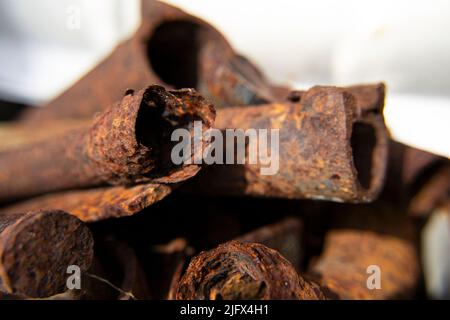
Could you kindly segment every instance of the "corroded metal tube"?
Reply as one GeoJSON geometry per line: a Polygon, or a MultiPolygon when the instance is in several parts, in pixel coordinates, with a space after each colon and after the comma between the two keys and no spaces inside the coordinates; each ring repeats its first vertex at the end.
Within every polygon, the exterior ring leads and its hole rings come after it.
{"type": "Polygon", "coordinates": [[[133,36],[121,44],[102,62],[58,97],[42,107],[27,111],[22,118],[27,122],[44,122],[57,119],[76,119],[90,117],[120,99],[123,92],[130,88],[142,88],[154,83],[171,88],[194,88],[218,107],[225,105],[243,105],[269,101],[273,98],[269,87],[263,77],[251,63],[236,54],[224,37],[213,27],[202,20],[169,5],[156,1],[144,0],[142,8],[142,24],[133,36]]]}
{"type": "Polygon", "coordinates": [[[48,210],[52,208],[58,208],[68,212],[85,222],[92,222],[111,218],[115,218],[132,215],[159,201],[169,195],[176,186],[172,184],[141,184],[129,187],[123,186],[115,186],[77,190],[49,194],[23,201],[1,209],[0,212],[23,212],[33,210],[48,210]]]}
{"type": "Polygon", "coordinates": [[[317,286],[299,277],[293,266],[276,251],[258,243],[245,243],[237,241],[230,241],[212,250],[201,253],[193,259],[179,284],[176,296],[177,300],[233,300],[250,299],[254,300],[281,299],[324,299],[323,294],[317,286]]]}
{"type": "MultiPolygon", "coordinates": [[[[369,202],[376,198],[383,185],[388,152],[388,134],[383,121],[381,106],[362,109],[353,96],[344,89],[333,87],[315,87],[302,94],[300,101],[253,106],[233,107],[218,110],[215,126],[221,129],[279,129],[279,171],[272,175],[262,175],[261,170],[264,166],[261,162],[254,164],[247,163],[240,165],[216,165],[204,171],[190,188],[203,193],[248,195],[272,197],[317,199],[344,202],[369,202]]],[[[248,149],[243,152],[248,156],[248,149]]]]}
{"type": "Polygon", "coordinates": [[[0,152],[0,201],[5,201],[60,190],[98,186],[106,183],[116,185],[143,183],[177,183],[193,176],[200,170],[200,165],[174,165],[170,159],[172,131],[177,128],[192,130],[193,121],[200,121],[204,129],[208,129],[214,121],[215,114],[214,107],[192,90],[167,91],[162,87],[154,85],[135,93],[131,91],[120,101],[101,114],[90,124],[58,136],[49,138],[37,143],[19,148],[0,152]]]}
{"type": "Polygon", "coordinates": [[[21,295],[34,298],[44,298],[61,292],[66,289],[66,283],[68,275],[67,268],[72,265],[77,265],[81,271],[85,271],[90,267],[93,257],[93,240],[89,229],[78,219],[62,211],[53,210],[47,211],[30,212],[25,214],[0,214],[0,291],[13,295],[21,295]]]}
{"type": "Polygon", "coordinates": [[[318,279],[318,283],[321,287],[326,288],[327,296],[333,299],[397,299],[413,297],[417,287],[420,269],[416,249],[411,242],[394,236],[379,234],[371,231],[351,230],[333,230],[326,235],[324,251],[310,271],[318,279]],[[377,288],[375,279],[371,282],[371,275],[379,276],[381,286],[377,288]]]}

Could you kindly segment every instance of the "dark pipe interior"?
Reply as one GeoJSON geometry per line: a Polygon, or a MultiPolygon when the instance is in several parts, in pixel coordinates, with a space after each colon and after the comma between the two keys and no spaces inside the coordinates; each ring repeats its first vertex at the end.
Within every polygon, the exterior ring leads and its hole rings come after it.
{"type": "Polygon", "coordinates": [[[373,159],[373,155],[374,149],[376,145],[376,138],[375,129],[371,126],[365,123],[361,123],[355,122],[353,128],[351,139],[351,145],[353,152],[354,165],[357,171],[357,177],[359,182],[362,187],[366,189],[370,188],[371,178],[371,172],[373,159]]]}
{"type": "Polygon", "coordinates": [[[181,166],[173,163],[171,159],[171,154],[173,147],[179,142],[175,141],[171,141],[171,136],[174,130],[178,128],[186,128],[195,121],[202,121],[202,118],[187,112],[184,114],[178,114],[174,112],[187,107],[183,104],[176,100],[175,96],[167,93],[162,93],[157,89],[152,90],[148,90],[145,94],[138,113],[136,121],[136,139],[139,144],[143,145],[152,150],[152,158],[156,160],[155,164],[158,168],[157,172],[152,173],[156,177],[160,175],[163,176],[169,172],[181,166]]]}
{"type": "Polygon", "coordinates": [[[196,88],[198,80],[198,62],[199,40],[199,34],[201,27],[197,24],[187,21],[172,21],[164,23],[157,27],[147,46],[147,53],[152,67],[156,74],[166,83],[176,88],[196,88]]]}

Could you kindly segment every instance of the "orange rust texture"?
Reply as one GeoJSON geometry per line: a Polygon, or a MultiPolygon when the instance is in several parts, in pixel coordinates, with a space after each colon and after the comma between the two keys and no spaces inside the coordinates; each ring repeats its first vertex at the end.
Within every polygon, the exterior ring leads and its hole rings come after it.
{"type": "Polygon", "coordinates": [[[5,208],[0,209],[0,212],[21,212],[42,209],[48,210],[52,208],[57,208],[68,212],[85,222],[92,222],[106,219],[116,217],[130,216],[159,201],[169,194],[175,186],[160,184],[143,184],[129,187],[121,186],[96,188],[85,190],[79,190],[56,193],[33,198],[5,208]]]}
{"type": "Polygon", "coordinates": [[[0,202],[61,190],[98,186],[106,183],[117,185],[154,182],[175,183],[190,178],[200,170],[199,165],[190,165],[172,166],[170,160],[170,136],[173,129],[180,127],[188,127],[196,120],[201,120],[206,129],[214,123],[215,112],[212,106],[192,90],[167,91],[162,87],[154,85],[135,93],[130,92],[120,101],[98,116],[90,125],[76,129],[61,135],[52,137],[37,143],[0,152],[0,202]]]}
{"type": "Polygon", "coordinates": [[[53,122],[45,124],[45,129],[37,130],[35,124],[25,124],[18,122],[0,124],[0,153],[13,148],[17,148],[31,144],[56,136],[63,134],[74,129],[86,126],[89,120],[81,120],[75,121],[65,120],[63,121],[53,122]]]}
{"type": "Polygon", "coordinates": [[[257,70],[247,61],[236,54],[222,35],[209,24],[174,7],[157,1],[144,0],[143,5],[143,22],[133,37],[118,45],[110,56],[58,97],[42,108],[26,112],[23,118],[25,122],[44,122],[57,119],[80,119],[89,118],[121,98],[121,94],[127,90],[141,88],[154,83],[169,87],[182,88],[191,87],[196,89],[204,96],[211,99],[217,107],[221,105],[242,105],[264,100],[271,97],[269,88],[257,70]],[[173,76],[161,76],[161,72],[176,73],[175,83],[170,83],[173,76]],[[152,61],[159,58],[170,59],[166,62],[152,61]],[[172,70],[175,63],[180,66],[176,70],[172,70]],[[152,56],[152,51],[156,52],[157,57],[152,56]],[[160,73],[155,68],[163,68],[160,73]]]}
{"type": "Polygon", "coordinates": [[[319,288],[315,285],[306,281],[299,276],[292,265],[276,251],[261,244],[253,243],[245,243],[237,241],[230,241],[212,250],[201,253],[192,260],[178,287],[177,300],[213,300],[220,299],[229,300],[252,299],[264,300],[273,299],[312,299],[316,300],[325,298],[319,288]]]}
{"type": "Polygon", "coordinates": [[[416,250],[410,241],[393,236],[367,231],[345,229],[331,231],[326,235],[324,251],[310,271],[319,278],[320,285],[325,288],[328,297],[338,299],[388,299],[411,298],[417,288],[419,276],[419,266],[416,250]],[[367,272],[369,266],[374,265],[380,267],[381,289],[369,289],[367,283],[368,278],[373,274],[367,272]]]}
{"type": "Polygon", "coordinates": [[[260,175],[260,169],[265,166],[259,164],[231,165],[212,166],[203,172],[192,188],[203,193],[250,195],[289,198],[301,198],[347,202],[369,202],[375,199],[383,185],[388,152],[388,137],[381,109],[363,110],[359,107],[353,96],[343,89],[335,87],[314,87],[303,94],[300,102],[275,103],[256,106],[234,107],[217,110],[216,127],[222,129],[232,128],[243,129],[253,128],[260,129],[280,129],[279,162],[279,171],[274,175],[260,175]],[[364,150],[370,138],[366,129],[373,130],[374,147],[366,152],[356,154],[351,142],[356,140],[356,148],[364,150]],[[355,161],[367,165],[358,171],[355,161]],[[356,124],[363,124],[364,130],[354,130],[356,124]],[[361,182],[365,180],[364,187],[361,182]]]}
{"type": "Polygon", "coordinates": [[[44,211],[29,212],[25,214],[0,214],[0,290],[7,295],[16,295],[34,298],[44,298],[61,292],[66,288],[67,272],[67,267],[71,265],[78,265],[82,271],[86,271],[90,266],[93,258],[93,240],[89,229],[78,219],[64,212],[56,210],[44,211]]]}
{"type": "MultiPolygon", "coordinates": [[[[378,113],[383,111],[384,107],[386,91],[386,87],[384,83],[376,83],[374,84],[365,84],[343,87],[346,91],[350,93],[355,97],[358,109],[363,113],[369,112],[369,113],[373,112],[378,113]]],[[[300,101],[302,97],[306,91],[298,90],[291,90],[287,87],[277,87],[273,86],[272,88],[276,93],[277,98],[280,100],[287,99],[293,101],[300,101]]]]}
{"type": "Polygon", "coordinates": [[[310,266],[310,272],[322,287],[327,287],[328,297],[338,299],[405,299],[414,298],[419,285],[420,267],[418,248],[419,241],[417,227],[409,217],[404,206],[381,199],[369,205],[331,204],[323,209],[329,224],[329,231],[325,234],[323,252],[310,266]],[[368,273],[369,266],[376,266],[380,267],[381,289],[369,289],[366,282],[373,273],[368,273]]]}

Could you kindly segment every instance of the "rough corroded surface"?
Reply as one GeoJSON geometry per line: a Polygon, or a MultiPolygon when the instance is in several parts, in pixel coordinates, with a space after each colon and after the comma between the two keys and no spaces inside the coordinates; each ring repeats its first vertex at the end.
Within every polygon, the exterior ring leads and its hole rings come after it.
{"type": "Polygon", "coordinates": [[[66,285],[67,273],[67,267],[71,265],[78,265],[82,271],[86,271],[91,265],[93,254],[93,240],[89,229],[78,219],[64,212],[53,210],[10,215],[0,214],[0,290],[10,294],[16,294],[34,298],[41,297],[47,297],[63,291],[66,285]]]}
{"type": "Polygon", "coordinates": [[[56,122],[46,123],[44,128],[40,129],[37,129],[35,123],[23,124],[18,122],[2,124],[0,126],[0,152],[14,148],[17,148],[32,144],[67,132],[71,130],[85,126],[88,120],[81,120],[75,121],[65,120],[56,122]]]}
{"type": "Polygon", "coordinates": [[[194,299],[205,300],[216,300],[221,299],[228,300],[251,299],[325,299],[318,287],[299,277],[293,266],[276,251],[260,244],[252,243],[244,243],[236,241],[230,241],[210,251],[201,253],[192,260],[178,287],[177,300],[190,300],[194,299]]]}
{"type": "Polygon", "coordinates": [[[130,216],[157,202],[162,199],[170,193],[174,187],[173,185],[153,184],[143,184],[130,187],[116,186],[63,192],[41,196],[4,208],[0,209],[0,212],[23,212],[32,210],[57,208],[69,212],[85,222],[92,222],[114,217],[130,216]]]}
{"type": "Polygon", "coordinates": [[[304,93],[300,102],[275,103],[257,106],[234,107],[218,110],[216,126],[221,129],[233,128],[242,129],[254,128],[259,129],[280,129],[279,160],[279,172],[273,175],[260,175],[261,164],[229,165],[220,165],[209,168],[203,172],[195,187],[202,192],[220,194],[239,194],[291,198],[302,198],[349,202],[369,202],[376,198],[384,182],[388,150],[388,138],[381,110],[370,112],[363,112],[356,104],[354,97],[345,90],[334,87],[315,87],[304,93]]]}
{"type": "Polygon", "coordinates": [[[226,50],[218,50],[217,42],[210,41],[203,48],[201,54],[202,61],[199,81],[198,86],[198,90],[214,103],[218,107],[225,107],[243,105],[254,105],[267,103],[276,100],[276,95],[266,79],[254,65],[244,57],[235,54],[230,51],[226,57],[226,50]]]}
{"type": "MultiPolygon", "coordinates": [[[[377,83],[375,84],[364,84],[345,87],[342,88],[353,95],[356,101],[357,107],[363,113],[382,113],[384,107],[386,92],[386,87],[384,83],[377,83]]],[[[290,91],[288,87],[273,87],[272,91],[273,90],[276,94],[278,100],[282,100],[287,99],[291,101],[296,102],[300,101],[302,97],[306,91],[298,90],[290,91]]]]}
{"type": "Polygon", "coordinates": [[[0,152],[0,201],[40,194],[52,191],[101,185],[106,183],[113,184],[126,184],[148,182],[176,183],[190,178],[200,170],[199,165],[186,165],[174,166],[170,159],[171,143],[171,132],[178,127],[191,129],[193,121],[200,120],[206,130],[214,121],[215,113],[213,107],[193,90],[166,91],[163,87],[154,85],[135,93],[129,92],[122,100],[100,115],[88,126],[76,129],[62,135],[49,138],[44,141],[21,148],[0,152]]]}
{"type": "Polygon", "coordinates": [[[302,224],[300,218],[290,217],[279,222],[262,227],[234,239],[241,242],[248,242],[259,243],[277,251],[284,257],[299,271],[303,256],[302,241],[302,224]]]}
{"type": "Polygon", "coordinates": [[[418,257],[415,248],[409,241],[388,235],[378,234],[370,231],[348,230],[333,230],[326,235],[324,251],[310,272],[318,276],[320,285],[326,288],[328,298],[345,299],[391,299],[408,298],[412,296],[416,289],[419,275],[418,257]],[[381,275],[381,290],[369,289],[367,283],[368,278],[373,273],[367,273],[367,268],[372,265],[380,266],[381,275]]]}

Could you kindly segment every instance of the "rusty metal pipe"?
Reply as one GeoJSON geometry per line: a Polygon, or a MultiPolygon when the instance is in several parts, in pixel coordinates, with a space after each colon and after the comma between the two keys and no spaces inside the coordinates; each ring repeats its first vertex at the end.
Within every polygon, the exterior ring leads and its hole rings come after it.
{"type": "Polygon", "coordinates": [[[93,240],[89,229],[78,219],[64,212],[56,210],[31,212],[24,214],[0,214],[0,290],[7,294],[24,296],[34,298],[44,298],[61,292],[66,289],[67,271],[68,266],[75,265],[79,266],[81,271],[85,271],[90,267],[93,257],[93,240]]]}
{"type": "Polygon", "coordinates": [[[114,51],[96,67],[59,96],[44,106],[25,113],[22,119],[28,123],[44,122],[57,119],[72,119],[89,118],[121,98],[121,93],[130,88],[142,88],[154,83],[171,88],[194,88],[217,106],[253,104],[270,101],[273,97],[270,89],[263,77],[250,62],[236,54],[224,37],[214,28],[205,22],[176,8],[157,1],[144,0],[142,8],[142,24],[133,37],[118,45],[114,51]]]}
{"type": "Polygon", "coordinates": [[[176,296],[177,300],[266,300],[272,300],[321,299],[325,298],[317,286],[299,277],[293,266],[276,251],[261,244],[230,241],[212,250],[201,253],[192,260],[178,287],[176,296]]]}
{"type": "Polygon", "coordinates": [[[384,299],[390,299],[413,298],[417,289],[420,269],[416,249],[411,242],[394,236],[379,234],[371,231],[351,230],[333,230],[326,235],[324,251],[310,271],[318,279],[317,283],[327,291],[327,297],[334,299],[384,299]],[[368,286],[368,279],[373,271],[370,266],[380,267],[381,288],[372,288],[368,286]]]}
{"type": "Polygon", "coordinates": [[[268,104],[256,106],[234,107],[218,110],[215,126],[224,130],[230,128],[245,129],[279,129],[279,171],[273,175],[261,175],[262,164],[249,164],[249,160],[244,165],[216,165],[205,170],[191,186],[191,191],[212,194],[227,194],[290,198],[301,198],[347,202],[369,202],[376,198],[383,185],[388,152],[388,135],[380,107],[361,109],[353,96],[344,89],[333,87],[315,87],[302,94],[300,101],[268,104]]]}
{"type": "Polygon", "coordinates": [[[110,218],[114,218],[130,216],[161,200],[171,193],[177,185],[169,184],[151,184],[141,184],[129,187],[125,186],[116,186],[95,188],[84,190],[75,190],[50,194],[37,197],[14,204],[0,209],[0,212],[22,212],[41,209],[46,210],[53,208],[58,208],[68,212],[85,222],[93,222],[110,218]]]}
{"type": "Polygon", "coordinates": [[[182,181],[196,174],[201,167],[197,165],[176,166],[170,161],[171,144],[170,139],[173,128],[191,128],[192,123],[198,119],[206,130],[213,124],[215,113],[213,107],[205,100],[192,90],[167,91],[159,86],[152,86],[135,93],[130,91],[122,100],[100,115],[89,125],[49,139],[21,148],[0,152],[0,202],[59,190],[97,186],[107,183],[117,185],[144,183],[174,183],[182,181]]]}

